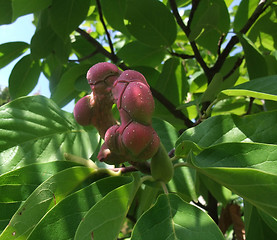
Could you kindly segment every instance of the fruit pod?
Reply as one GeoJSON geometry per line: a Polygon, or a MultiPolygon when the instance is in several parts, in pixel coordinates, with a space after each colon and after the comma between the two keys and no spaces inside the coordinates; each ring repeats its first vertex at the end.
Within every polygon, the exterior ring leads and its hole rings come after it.
{"type": "Polygon", "coordinates": [[[174,173],[174,170],[173,165],[162,143],[161,142],[158,150],[156,154],[152,157],[151,162],[150,169],[151,167],[151,174],[154,179],[158,181],[161,181],[165,183],[169,182],[172,178],[174,173]]]}

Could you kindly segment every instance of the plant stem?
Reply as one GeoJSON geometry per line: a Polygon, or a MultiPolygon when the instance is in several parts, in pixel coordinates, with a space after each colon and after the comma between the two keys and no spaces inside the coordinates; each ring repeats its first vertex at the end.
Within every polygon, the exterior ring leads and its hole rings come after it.
{"type": "Polygon", "coordinates": [[[68,153],[64,153],[64,156],[66,160],[80,164],[85,166],[89,168],[91,168],[98,169],[97,165],[92,161],[87,159],[81,158],[83,157],[76,156],[72,154],[68,153]]]}

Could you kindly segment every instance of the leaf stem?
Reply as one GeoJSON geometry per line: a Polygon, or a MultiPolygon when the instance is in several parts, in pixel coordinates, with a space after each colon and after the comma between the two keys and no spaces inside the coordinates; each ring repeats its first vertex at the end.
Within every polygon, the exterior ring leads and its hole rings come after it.
{"type": "Polygon", "coordinates": [[[164,182],[160,182],[162,188],[165,194],[168,195],[169,193],[168,189],[165,183],[164,182]]]}
{"type": "Polygon", "coordinates": [[[85,166],[89,168],[98,169],[97,165],[92,161],[88,159],[85,159],[81,157],[68,153],[64,153],[64,156],[66,160],[80,164],[85,166]]]}

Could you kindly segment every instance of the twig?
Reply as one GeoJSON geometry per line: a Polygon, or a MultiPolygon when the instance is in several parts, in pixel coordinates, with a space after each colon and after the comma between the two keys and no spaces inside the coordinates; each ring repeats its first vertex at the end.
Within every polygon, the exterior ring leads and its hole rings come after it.
{"type": "Polygon", "coordinates": [[[192,0],[192,7],[190,12],[189,19],[187,25],[187,26],[189,30],[190,33],[190,26],[193,19],[193,17],[195,13],[197,8],[200,1],[201,0],[192,0]]]}
{"type": "Polygon", "coordinates": [[[171,55],[179,57],[183,59],[191,59],[196,57],[194,55],[182,54],[171,51],[168,52],[171,54],[171,55]]]}
{"type": "MultiPolygon", "coordinates": [[[[205,73],[205,74],[207,77],[209,83],[212,79],[212,78],[209,67],[207,65],[203,59],[199,51],[195,42],[196,41],[190,41],[190,44],[192,49],[194,53],[194,55],[197,61],[200,65],[205,73]]],[[[175,0],[170,0],[170,3],[173,14],[178,24],[183,31],[186,35],[189,38],[190,30],[184,23],[178,11],[177,6],[175,0]]]]}
{"type": "Polygon", "coordinates": [[[91,54],[90,54],[81,58],[74,60],[75,59],[70,59],[67,61],[72,62],[81,62],[86,60],[92,57],[98,53],[98,50],[93,51],[91,54]]]}
{"type": "Polygon", "coordinates": [[[96,0],[96,2],[99,14],[100,20],[104,28],[106,35],[108,39],[109,46],[112,54],[115,55],[112,41],[111,40],[110,35],[107,29],[104,19],[102,11],[102,6],[101,8],[100,0],[96,0]]]}
{"type": "Polygon", "coordinates": [[[219,40],[218,45],[217,51],[218,57],[221,53],[221,49],[222,43],[223,43],[226,36],[226,34],[222,34],[219,40]]]}
{"type": "Polygon", "coordinates": [[[242,63],[243,62],[244,56],[243,56],[239,58],[238,59],[235,63],[232,69],[223,77],[223,81],[225,80],[233,74],[242,63]]]}

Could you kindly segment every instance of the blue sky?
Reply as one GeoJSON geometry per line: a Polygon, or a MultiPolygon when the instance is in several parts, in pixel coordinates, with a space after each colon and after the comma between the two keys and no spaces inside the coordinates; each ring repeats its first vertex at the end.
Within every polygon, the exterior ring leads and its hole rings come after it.
{"type": "MultiPolygon", "coordinates": [[[[22,41],[30,43],[32,37],[35,31],[35,28],[32,23],[33,15],[29,14],[24,16],[17,19],[14,23],[6,25],[0,25],[0,45],[7,42],[18,41],[22,41]]],[[[1,89],[8,86],[9,76],[14,66],[17,62],[22,56],[12,62],[4,68],[0,69],[0,85],[1,89]]],[[[50,94],[48,80],[41,74],[37,85],[33,91],[29,94],[31,95],[38,92],[43,96],[50,97],[50,94]]],[[[72,113],[74,105],[72,102],[63,108],[63,109],[72,113]]],[[[29,52],[24,53],[28,54],[29,52]]]]}

